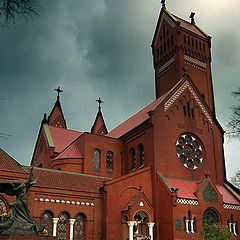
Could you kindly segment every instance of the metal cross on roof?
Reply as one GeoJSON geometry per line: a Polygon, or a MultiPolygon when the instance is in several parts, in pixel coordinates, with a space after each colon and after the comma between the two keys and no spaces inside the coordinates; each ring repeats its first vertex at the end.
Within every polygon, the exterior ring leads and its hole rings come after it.
{"type": "Polygon", "coordinates": [[[161,0],[162,7],[165,8],[166,8],[166,3],[165,5],[166,0],[161,0]]]}
{"type": "Polygon", "coordinates": [[[60,89],[60,87],[58,87],[58,88],[53,90],[57,91],[58,95],[57,94],[57,98],[59,101],[60,93],[61,93],[64,91],[60,89]]]}
{"type": "Polygon", "coordinates": [[[101,110],[101,105],[103,102],[100,98],[96,100],[99,104],[98,108],[100,112],[101,110]]]}

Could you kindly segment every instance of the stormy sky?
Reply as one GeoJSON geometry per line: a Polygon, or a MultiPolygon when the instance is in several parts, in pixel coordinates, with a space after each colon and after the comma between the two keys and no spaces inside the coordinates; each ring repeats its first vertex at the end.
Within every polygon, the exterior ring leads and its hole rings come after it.
{"type": "MultiPolygon", "coordinates": [[[[108,130],[112,129],[124,120],[149,103],[155,98],[154,81],[154,73],[152,65],[151,43],[160,8],[160,0],[57,0],[53,1],[41,0],[40,17],[31,20],[17,19],[15,26],[0,30],[0,132],[12,136],[0,135],[0,147],[15,159],[25,165],[29,164],[41,121],[45,112],[49,114],[56,100],[56,93],[54,89],[60,86],[64,92],[61,96],[61,102],[68,127],[75,130],[84,131],[89,131],[94,121],[97,110],[97,104],[95,100],[100,97],[104,100],[103,113],[108,130]]],[[[231,113],[231,106],[236,102],[230,93],[240,87],[239,77],[240,73],[240,34],[238,27],[240,20],[240,8],[237,0],[180,0],[168,0],[167,7],[170,11],[187,20],[191,11],[196,12],[196,22],[205,32],[212,36],[212,59],[213,79],[216,109],[218,119],[225,130],[231,113]]],[[[232,176],[237,168],[240,168],[240,148],[238,140],[229,142],[225,139],[225,152],[228,176],[232,176]]]]}

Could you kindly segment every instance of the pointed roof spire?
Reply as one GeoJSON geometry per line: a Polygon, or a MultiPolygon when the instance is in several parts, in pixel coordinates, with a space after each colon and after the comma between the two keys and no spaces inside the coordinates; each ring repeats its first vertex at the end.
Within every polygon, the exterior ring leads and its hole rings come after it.
{"type": "Polygon", "coordinates": [[[166,2],[165,4],[166,0],[161,0],[162,7],[165,9],[166,7],[166,2]]]}
{"type": "Polygon", "coordinates": [[[195,14],[196,13],[192,12],[191,13],[189,17],[191,19],[191,23],[194,24],[195,24],[195,18],[194,20],[195,14]]]}
{"type": "Polygon", "coordinates": [[[106,135],[108,133],[102,114],[101,109],[101,105],[103,102],[100,98],[95,101],[97,101],[99,105],[98,108],[98,112],[95,120],[93,125],[91,129],[91,133],[93,134],[106,135]]]}
{"type": "Polygon", "coordinates": [[[48,120],[48,124],[52,126],[63,128],[67,129],[66,121],[65,121],[63,113],[59,99],[60,99],[60,93],[61,93],[64,91],[60,89],[60,87],[59,87],[55,89],[54,90],[58,93],[57,95],[57,99],[53,108],[50,115],[49,114],[48,120]]]}

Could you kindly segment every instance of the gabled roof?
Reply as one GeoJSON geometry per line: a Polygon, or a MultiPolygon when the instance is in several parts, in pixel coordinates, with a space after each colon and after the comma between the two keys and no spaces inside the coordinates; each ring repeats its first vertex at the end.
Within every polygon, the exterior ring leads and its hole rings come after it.
{"type": "Polygon", "coordinates": [[[176,189],[177,187],[178,189],[177,196],[180,198],[194,199],[198,199],[197,198],[194,194],[197,190],[200,182],[194,181],[192,181],[181,179],[172,178],[166,177],[166,179],[171,186],[172,187],[176,189]]]}
{"type": "MultiPolygon", "coordinates": [[[[63,189],[67,190],[80,191],[88,192],[99,193],[99,188],[103,185],[103,181],[109,179],[109,178],[100,177],[92,176],[84,174],[80,174],[62,171],[46,169],[42,168],[34,168],[33,173],[34,174],[34,178],[38,176],[39,176],[38,182],[34,185],[35,187],[50,188],[63,189]]],[[[29,167],[25,167],[28,169],[29,171],[29,167]]]]}
{"type": "Polygon", "coordinates": [[[159,36],[160,29],[163,19],[164,19],[173,27],[177,26],[179,24],[182,28],[192,32],[204,38],[207,38],[208,36],[201,28],[196,25],[181,18],[176,16],[170,12],[165,8],[162,8],[160,13],[155,31],[152,43],[152,47],[153,46],[156,44],[156,40],[159,36]]]}
{"type": "Polygon", "coordinates": [[[208,35],[205,34],[197,25],[187,21],[169,12],[172,17],[178,22],[179,22],[181,27],[190,31],[202,37],[206,38],[208,35]]]}
{"type": "Polygon", "coordinates": [[[124,206],[121,211],[128,211],[138,198],[140,196],[140,192],[137,196],[133,196],[129,198],[129,199],[124,206]]]}
{"type": "Polygon", "coordinates": [[[48,120],[48,124],[52,126],[63,128],[67,129],[66,121],[65,121],[63,113],[59,99],[58,97],[53,108],[49,116],[48,120]]]}
{"type": "MultiPolygon", "coordinates": [[[[198,199],[196,195],[195,194],[199,189],[202,185],[202,182],[191,180],[182,179],[178,178],[169,177],[165,177],[165,178],[172,188],[176,189],[177,188],[178,189],[177,193],[177,197],[182,198],[190,199],[194,199],[196,200],[198,199]]],[[[240,201],[237,200],[234,196],[225,186],[221,185],[215,185],[218,191],[219,191],[223,198],[223,202],[225,203],[237,205],[240,205],[240,201]]]]}
{"type": "Polygon", "coordinates": [[[162,95],[162,96],[155,100],[151,103],[138,112],[128,119],[121,124],[117,127],[108,133],[106,136],[116,138],[118,138],[122,136],[128,132],[132,130],[144,122],[148,119],[149,119],[149,114],[147,113],[151,111],[159,104],[160,104],[167,94],[162,95]]]}
{"type": "Polygon", "coordinates": [[[99,110],[97,114],[96,118],[93,125],[91,129],[91,133],[93,134],[106,135],[108,132],[102,115],[102,112],[99,110]]]}
{"type": "Polygon", "coordinates": [[[50,146],[53,147],[54,147],[54,151],[58,153],[62,152],[63,150],[77,138],[81,135],[82,135],[82,132],[75,131],[62,128],[55,127],[44,124],[44,129],[50,146]]]}
{"type": "Polygon", "coordinates": [[[226,203],[238,205],[240,205],[240,203],[230,192],[225,186],[220,185],[216,185],[216,186],[218,190],[221,194],[223,197],[223,202],[226,203]]]}
{"type": "Polygon", "coordinates": [[[83,158],[82,154],[79,149],[76,145],[75,142],[70,145],[64,150],[63,151],[63,152],[58,155],[54,160],[61,159],[81,159],[83,158]]]}
{"type": "Polygon", "coordinates": [[[1,171],[5,171],[12,172],[22,173],[26,174],[26,172],[19,163],[7,154],[4,150],[0,148],[0,157],[1,171]]]}

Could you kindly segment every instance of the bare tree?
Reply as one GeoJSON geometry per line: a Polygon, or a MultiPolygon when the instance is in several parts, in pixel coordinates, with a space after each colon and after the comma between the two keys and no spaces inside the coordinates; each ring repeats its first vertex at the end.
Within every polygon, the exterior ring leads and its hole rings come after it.
{"type": "Polygon", "coordinates": [[[38,0],[0,0],[0,22],[1,26],[5,26],[10,24],[10,22],[14,24],[17,17],[22,17],[27,18],[40,15],[39,14],[39,7],[38,0]]]}
{"type": "Polygon", "coordinates": [[[238,104],[233,106],[232,109],[232,114],[229,121],[228,126],[227,134],[231,139],[231,137],[236,138],[240,138],[240,88],[238,88],[237,91],[232,92],[233,96],[237,98],[238,102],[238,104]]]}

